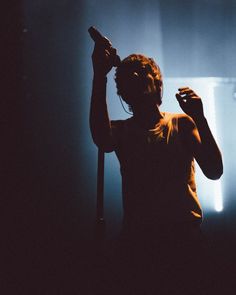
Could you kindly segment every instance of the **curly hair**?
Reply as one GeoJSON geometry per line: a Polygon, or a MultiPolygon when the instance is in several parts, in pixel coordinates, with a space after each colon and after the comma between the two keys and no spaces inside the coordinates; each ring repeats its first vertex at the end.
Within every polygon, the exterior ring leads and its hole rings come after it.
{"type": "MultiPolygon", "coordinates": [[[[115,79],[117,90],[117,94],[122,97],[123,100],[128,104],[130,109],[132,109],[132,104],[134,100],[148,92],[147,91],[148,83],[149,82],[148,75],[151,75],[156,83],[158,83],[158,85],[162,85],[162,75],[159,67],[152,58],[147,57],[141,54],[132,54],[122,60],[121,64],[117,67],[115,74],[115,79]]],[[[158,102],[159,106],[161,103],[161,94],[158,102]]]]}

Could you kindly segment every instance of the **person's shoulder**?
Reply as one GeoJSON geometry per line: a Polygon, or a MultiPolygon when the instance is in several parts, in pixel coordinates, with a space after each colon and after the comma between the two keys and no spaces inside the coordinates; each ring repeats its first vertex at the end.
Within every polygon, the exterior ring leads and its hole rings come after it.
{"type": "Polygon", "coordinates": [[[192,118],[188,115],[184,113],[165,113],[165,117],[170,120],[177,125],[180,130],[187,129],[193,129],[195,126],[195,124],[192,118]]]}
{"type": "Polygon", "coordinates": [[[112,120],[111,119],[111,124],[112,128],[119,128],[124,126],[130,123],[132,118],[128,118],[128,119],[112,120]]]}
{"type": "Polygon", "coordinates": [[[165,116],[169,116],[168,117],[180,120],[187,120],[185,121],[189,120],[192,120],[191,117],[184,113],[178,113],[164,112],[165,116]]]}
{"type": "Polygon", "coordinates": [[[172,113],[171,115],[173,119],[177,119],[180,124],[195,125],[195,124],[192,118],[188,115],[184,113],[172,113]]]}

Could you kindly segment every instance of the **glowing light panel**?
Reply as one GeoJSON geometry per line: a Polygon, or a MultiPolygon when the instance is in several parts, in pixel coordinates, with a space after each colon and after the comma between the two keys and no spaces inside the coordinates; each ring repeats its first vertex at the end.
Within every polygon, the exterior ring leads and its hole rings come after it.
{"type": "MultiPolygon", "coordinates": [[[[209,85],[208,92],[208,109],[209,107],[208,117],[209,123],[211,126],[212,133],[213,133],[216,140],[217,142],[218,140],[216,122],[216,112],[214,96],[214,91],[215,83],[214,85],[213,83],[209,85]]],[[[219,212],[223,210],[223,205],[222,190],[222,186],[220,178],[219,180],[214,181],[214,207],[217,212],[219,212]]]]}

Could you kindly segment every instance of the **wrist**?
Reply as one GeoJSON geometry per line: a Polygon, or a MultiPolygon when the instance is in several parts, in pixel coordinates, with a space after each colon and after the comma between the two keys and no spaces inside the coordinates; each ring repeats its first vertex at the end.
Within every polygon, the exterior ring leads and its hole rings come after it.
{"type": "Polygon", "coordinates": [[[202,111],[200,112],[194,112],[191,114],[189,114],[192,119],[196,122],[202,122],[206,120],[205,115],[204,117],[204,112],[202,111]]]}
{"type": "Polygon", "coordinates": [[[93,97],[95,98],[99,98],[99,100],[103,100],[102,99],[106,100],[106,95],[107,79],[106,75],[94,75],[93,80],[93,97]]]}
{"type": "Polygon", "coordinates": [[[107,78],[106,74],[96,73],[94,73],[93,80],[96,82],[101,82],[99,83],[103,82],[107,82],[107,78]]]}
{"type": "Polygon", "coordinates": [[[207,124],[207,120],[203,114],[202,116],[200,116],[192,117],[192,118],[197,126],[201,126],[207,124]]]}

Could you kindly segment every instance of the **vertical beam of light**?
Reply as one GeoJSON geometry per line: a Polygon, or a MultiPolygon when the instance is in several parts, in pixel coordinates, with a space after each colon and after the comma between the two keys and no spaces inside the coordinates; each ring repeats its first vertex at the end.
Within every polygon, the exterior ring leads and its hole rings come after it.
{"type": "MultiPolygon", "coordinates": [[[[212,133],[213,133],[216,140],[217,141],[218,141],[218,137],[216,125],[216,118],[214,94],[214,84],[210,84],[210,86],[208,92],[208,104],[209,110],[210,110],[208,115],[211,126],[212,133]]],[[[222,187],[222,184],[220,179],[218,180],[216,180],[214,184],[214,207],[217,212],[221,212],[223,209],[222,187]]]]}

